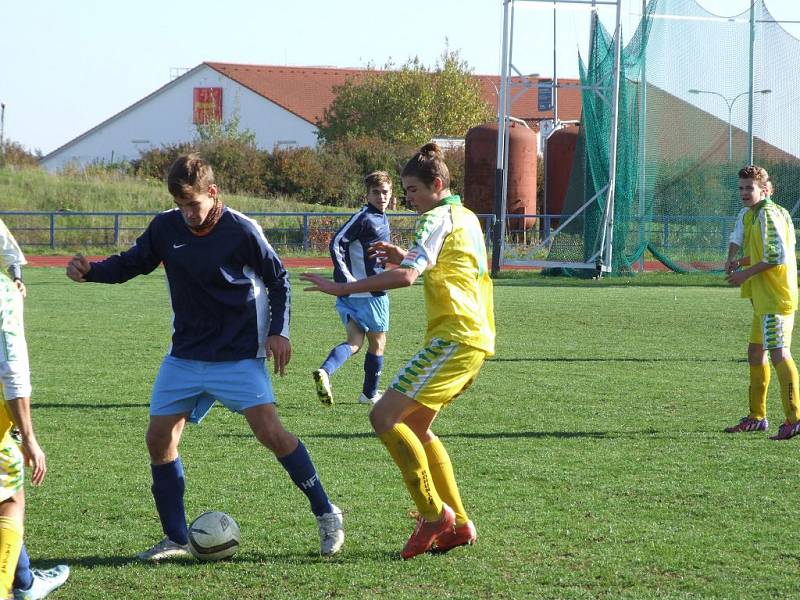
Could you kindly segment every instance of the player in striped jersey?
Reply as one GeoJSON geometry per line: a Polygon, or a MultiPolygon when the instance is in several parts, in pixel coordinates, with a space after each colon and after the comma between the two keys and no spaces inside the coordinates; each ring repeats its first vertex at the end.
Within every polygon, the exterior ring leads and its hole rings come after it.
{"type": "Polygon", "coordinates": [[[726,265],[727,279],[732,285],[741,286],[741,296],[750,299],[754,310],[748,349],[748,359],[750,374],[749,399],[750,411],[736,424],[724,430],[729,433],[767,430],[766,403],[770,372],[767,354],[774,365],[780,384],[785,421],[771,440],[786,440],[800,433],[800,399],[798,395],[798,373],[790,351],[794,317],[798,300],[794,226],[788,211],[774,202],[768,194],[770,188],[768,172],[759,166],[751,165],[739,170],[739,191],[744,211],[740,212],[741,238],[735,228],[726,265]],[[745,256],[735,260],[734,247],[740,238],[745,256]]]}
{"type": "MultiPolygon", "coordinates": [[[[366,337],[368,348],[364,358],[364,380],[359,402],[363,404],[373,404],[381,396],[378,387],[383,366],[383,357],[389,323],[389,298],[384,290],[350,294],[336,298],[336,309],[345,327],[347,339],[332,349],[319,369],[313,372],[318,397],[323,404],[332,405],[333,397],[329,377],[363,346],[366,337]]],[[[380,170],[367,175],[364,180],[367,193],[367,203],[342,226],[333,237],[330,244],[330,253],[334,268],[334,280],[338,282],[355,281],[384,271],[379,260],[368,255],[368,250],[375,242],[390,242],[390,230],[385,212],[392,198],[392,183],[389,174],[380,170]]]]}
{"type": "Polygon", "coordinates": [[[172,343],[153,385],[146,441],[152,465],[152,491],[166,538],[138,556],[143,560],[156,560],[188,554],[188,536],[183,499],[185,487],[184,472],[177,448],[186,422],[199,422],[217,400],[232,411],[243,413],[258,441],[274,453],[297,487],[307,496],[319,527],[322,555],[338,553],[344,541],[341,511],[329,501],[314,466],[302,442],[284,428],[276,411],[270,378],[264,363],[265,358],[273,360],[275,373],[283,375],[292,353],[289,340],[290,290],[288,274],[257,222],[224,205],[219,197],[211,166],[196,154],[180,156],[170,168],[167,185],[177,207],[157,215],[131,249],[90,265],[82,255],[75,255],[67,269],[67,275],[76,282],[121,283],[164,265],[174,314],[172,343]]]}
{"type": "Polygon", "coordinates": [[[495,334],[493,310],[492,283],[488,273],[486,251],[481,226],[475,215],[463,206],[459,197],[450,192],[450,176],[438,144],[425,144],[404,168],[401,177],[408,201],[420,214],[412,247],[407,251],[391,244],[377,243],[374,251],[400,267],[354,282],[339,283],[313,274],[302,274],[301,278],[313,284],[306,290],[319,291],[338,296],[355,292],[398,288],[411,285],[423,272],[427,327],[424,345],[397,374],[390,387],[372,409],[370,415],[371,424],[398,467],[420,515],[417,526],[400,554],[405,560],[431,550],[445,551],[475,542],[477,534],[462,502],[450,458],[441,441],[430,429],[441,409],[469,388],[477,376],[486,357],[493,354],[495,334]]]}

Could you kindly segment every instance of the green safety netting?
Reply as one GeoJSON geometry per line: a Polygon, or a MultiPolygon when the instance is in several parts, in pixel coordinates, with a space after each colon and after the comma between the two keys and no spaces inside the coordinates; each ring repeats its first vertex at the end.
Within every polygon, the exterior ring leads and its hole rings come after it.
{"type": "MultiPolygon", "coordinates": [[[[621,61],[617,162],[611,272],[620,274],[658,263],[676,271],[720,269],[739,207],[737,170],[749,162],[751,113],[753,138],[753,161],[768,169],[776,189],[774,199],[800,218],[800,126],[796,114],[800,90],[794,81],[800,69],[800,42],[774,21],[763,0],[754,1],[752,8],[738,15],[713,15],[693,0],[651,0],[636,32],[623,49],[621,61]],[[750,104],[751,40],[753,84],[752,109],[750,104]]],[[[580,59],[580,76],[583,87],[581,127],[562,217],[562,222],[608,183],[611,106],[607,99],[613,76],[613,37],[595,17],[588,59],[580,59]]],[[[554,239],[547,260],[583,262],[598,250],[605,197],[603,193],[554,239]]]]}

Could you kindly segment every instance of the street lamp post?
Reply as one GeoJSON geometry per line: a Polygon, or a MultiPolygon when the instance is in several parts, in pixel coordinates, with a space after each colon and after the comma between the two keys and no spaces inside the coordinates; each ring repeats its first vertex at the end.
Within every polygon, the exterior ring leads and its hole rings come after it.
{"type": "MultiPolygon", "coordinates": [[[[750,94],[749,90],[739,94],[730,99],[718,92],[698,89],[689,89],[688,92],[694,94],[708,94],[720,97],[725,103],[728,109],[728,124],[729,128],[728,143],[728,161],[732,161],[732,109],[735,102],[740,97],[750,94]]],[[[770,89],[754,90],[752,94],[768,94],[773,91],[770,89]]]]}

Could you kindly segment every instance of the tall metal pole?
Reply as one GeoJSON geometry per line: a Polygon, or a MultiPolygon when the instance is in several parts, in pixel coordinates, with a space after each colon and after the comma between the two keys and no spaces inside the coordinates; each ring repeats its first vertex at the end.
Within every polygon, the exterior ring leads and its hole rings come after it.
{"type": "Polygon", "coordinates": [[[614,36],[614,71],[611,104],[612,111],[611,116],[609,152],[609,174],[608,189],[604,213],[604,225],[600,249],[601,254],[598,260],[598,274],[612,270],[614,213],[615,193],[617,162],[619,96],[620,81],[622,76],[620,72],[621,66],[621,45],[622,41],[621,22],[621,4],[622,0],[618,0],[616,8],[616,24],[614,36]]]}
{"type": "Polygon", "coordinates": [[[496,276],[500,269],[505,229],[504,165],[505,161],[505,154],[504,150],[506,136],[509,75],[509,31],[513,6],[513,0],[504,0],[504,10],[501,61],[501,79],[500,96],[498,106],[498,122],[497,153],[495,179],[495,221],[493,231],[492,260],[492,276],[496,276]]]}
{"type": "Polygon", "coordinates": [[[749,48],[749,82],[748,105],[748,164],[753,164],[753,117],[754,83],[754,53],[755,31],[755,1],[752,1],[750,8],[749,48]]]}
{"type": "Polygon", "coordinates": [[[558,88],[557,65],[556,53],[557,35],[557,16],[556,3],[554,0],[553,5],[553,64],[552,95],[554,111],[553,116],[553,132],[557,128],[559,119],[558,114],[558,88]]]}
{"type": "MultiPolygon", "coordinates": [[[[646,158],[646,139],[647,91],[646,64],[646,44],[643,52],[641,78],[640,108],[639,121],[640,164],[639,167],[639,247],[644,246],[645,230],[644,224],[646,184],[646,170],[645,166],[646,158]]],[[[641,29],[641,33],[643,37],[645,32],[647,11],[647,0],[642,0],[642,16],[640,24],[641,29]]],[[[642,252],[639,262],[639,271],[644,272],[644,252],[642,252]]]]}
{"type": "MultiPolygon", "coordinates": [[[[549,168],[549,137],[557,130],[559,125],[558,108],[557,47],[557,5],[555,1],[553,3],[553,76],[551,82],[551,97],[553,109],[553,126],[542,139],[543,151],[543,166],[544,170],[543,181],[544,207],[544,214],[548,216],[551,204],[549,200],[550,188],[548,180],[549,168]]],[[[543,232],[545,237],[550,236],[549,228],[543,232]]],[[[551,218],[545,217],[545,223],[549,225],[551,222],[551,218]]]]}
{"type": "MultiPolygon", "coordinates": [[[[729,127],[728,146],[728,162],[732,162],[732,114],[733,102],[728,103],[727,99],[723,98],[728,104],[728,123],[729,127]]],[[[752,150],[750,150],[750,164],[752,164],[752,150]]],[[[752,108],[752,95],[751,97],[751,110],[752,108]]]]}

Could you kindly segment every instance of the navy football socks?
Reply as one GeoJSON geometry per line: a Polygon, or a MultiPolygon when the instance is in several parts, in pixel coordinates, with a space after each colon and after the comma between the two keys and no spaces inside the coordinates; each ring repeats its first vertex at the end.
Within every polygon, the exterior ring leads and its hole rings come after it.
{"type": "Polygon", "coordinates": [[[188,530],[186,522],[184,503],[185,480],[183,467],[179,457],[175,461],[161,465],[151,465],[153,483],[151,488],[164,533],[174,542],[183,545],[188,544],[188,530]]]}
{"type": "Polygon", "coordinates": [[[29,590],[33,583],[33,576],[30,567],[30,559],[25,544],[23,543],[17,565],[13,585],[13,589],[25,590],[29,590]]]}
{"type": "Polygon", "coordinates": [[[364,370],[365,374],[362,393],[368,398],[372,398],[376,395],[382,371],[384,359],[382,355],[380,356],[367,352],[364,361],[364,370]]]}
{"type": "Polygon", "coordinates": [[[298,446],[294,451],[283,457],[278,457],[279,461],[288,473],[295,484],[307,497],[311,505],[312,511],[316,516],[320,516],[333,510],[310,457],[303,443],[298,440],[298,446]]]}

